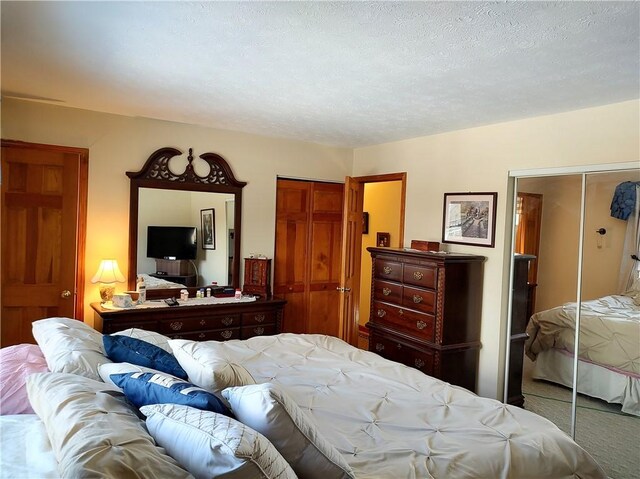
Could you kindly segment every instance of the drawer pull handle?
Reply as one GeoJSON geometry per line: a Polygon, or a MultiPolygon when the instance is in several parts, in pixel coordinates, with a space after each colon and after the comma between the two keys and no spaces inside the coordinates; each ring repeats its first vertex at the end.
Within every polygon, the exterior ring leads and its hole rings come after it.
{"type": "Polygon", "coordinates": [[[380,343],[376,343],[375,348],[378,352],[382,351],[386,348],[385,347],[384,345],[380,343]]]}
{"type": "Polygon", "coordinates": [[[402,345],[399,343],[397,343],[396,346],[398,350],[402,349],[402,345]]]}
{"type": "Polygon", "coordinates": [[[204,339],[206,337],[205,333],[200,333],[198,337],[200,338],[198,339],[204,339]]]}
{"type": "Polygon", "coordinates": [[[262,335],[264,333],[265,329],[262,327],[257,327],[256,329],[255,327],[253,331],[258,335],[262,335]]]}
{"type": "Polygon", "coordinates": [[[418,322],[417,320],[416,327],[420,330],[422,330],[426,328],[427,324],[426,322],[419,320],[418,322]]]}
{"type": "Polygon", "coordinates": [[[386,311],[382,309],[378,309],[377,312],[377,316],[381,318],[385,316],[386,315],[386,311]]]}
{"type": "Polygon", "coordinates": [[[224,330],[226,331],[221,332],[221,336],[225,339],[229,339],[232,335],[232,331],[228,330],[224,330]]]}
{"type": "Polygon", "coordinates": [[[203,326],[206,325],[206,320],[203,319],[198,323],[203,326]]]}
{"type": "Polygon", "coordinates": [[[230,326],[233,322],[233,318],[231,317],[226,317],[221,320],[222,324],[226,326],[230,326]]]}
{"type": "Polygon", "coordinates": [[[389,288],[384,287],[382,290],[384,296],[389,296],[391,293],[391,289],[389,288]]]}
{"type": "Polygon", "coordinates": [[[175,331],[177,331],[181,330],[183,326],[183,322],[177,321],[175,322],[171,322],[170,324],[170,328],[175,331]]]}
{"type": "Polygon", "coordinates": [[[265,319],[265,315],[263,314],[258,314],[254,316],[255,321],[260,323],[264,321],[265,319]]]}
{"type": "Polygon", "coordinates": [[[419,280],[423,279],[424,275],[423,273],[419,271],[415,271],[413,274],[413,276],[415,280],[419,280]]]}
{"type": "Polygon", "coordinates": [[[419,358],[415,359],[415,364],[416,368],[421,368],[425,365],[425,361],[419,358]]]}
{"type": "Polygon", "coordinates": [[[421,296],[417,295],[413,295],[413,302],[417,304],[421,303],[423,300],[423,298],[421,296]]]}
{"type": "Polygon", "coordinates": [[[404,312],[402,309],[399,309],[398,312],[399,316],[403,316],[404,312]]]}
{"type": "Polygon", "coordinates": [[[388,274],[387,275],[391,273],[392,272],[392,268],[389,266],[384,266],[383,269],[384,274],[388,274]]]}

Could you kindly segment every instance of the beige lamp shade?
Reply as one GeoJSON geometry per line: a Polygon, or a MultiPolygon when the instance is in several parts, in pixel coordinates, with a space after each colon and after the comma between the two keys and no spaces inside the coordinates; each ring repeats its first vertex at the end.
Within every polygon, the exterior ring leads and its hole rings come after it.
{"type": "Polygon", "coordinates": [[[115,287],[114,282],[124,282],[125,279],[121,272],[115,259],[103,259],[101,262],[97,272],[91,280],[92,283],[100,283],[99,289],[102,302],[105,303],[111,301],[114,293],[115,287]]]}
{"type": "Polygon", "coordinates": [[[119,269],[116,259],[103,259],[100,264],[99,268],[97,272],[94,276],[91,281],[93,283],[107,283],[124,282],[125,278],[119,269]]]}

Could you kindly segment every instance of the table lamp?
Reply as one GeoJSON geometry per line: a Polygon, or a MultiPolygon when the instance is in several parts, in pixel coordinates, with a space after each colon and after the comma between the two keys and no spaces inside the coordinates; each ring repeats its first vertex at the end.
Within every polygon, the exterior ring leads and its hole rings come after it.
{"type": "Polygon", "coordinates": [[[91,280],[92,283],[100,283],[100,293],[102,304],[112,300],[115,288],[115,282],[124,282],[125,279],[121,272],[115,259],[103,259],[101,262],[97,272],[91,280]]]}

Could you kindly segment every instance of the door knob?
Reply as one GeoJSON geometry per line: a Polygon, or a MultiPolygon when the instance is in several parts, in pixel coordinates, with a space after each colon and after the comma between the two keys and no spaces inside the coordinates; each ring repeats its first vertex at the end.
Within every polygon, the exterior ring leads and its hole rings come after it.
{"type": "Polygon", "coordinates": [[[345,287],[336,287],[337,291],[342,292],[350,292],[351,290],[351,288],[345,287]]]}
{"type": "Polygon", "coordinates": [[[61,298],[65,298],[64,299],[68,298],[73,294],[68,290],[63,290],[61,293],[61,298]]]}

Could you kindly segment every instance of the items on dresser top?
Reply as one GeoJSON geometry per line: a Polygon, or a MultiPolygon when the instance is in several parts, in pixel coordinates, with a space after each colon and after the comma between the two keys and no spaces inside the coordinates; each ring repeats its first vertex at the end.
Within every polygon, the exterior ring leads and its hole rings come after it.
{"type": "Polygon", "coordinates": [[[372,259],[372,293],[370,318],[366,326],[370,329],[369,349],[387,358],[416,368],[427,374],[475,391],[480,343],[481,310],[484,256],[439,252],[425,252],[401,248],[370,248],[372,259]]]}

